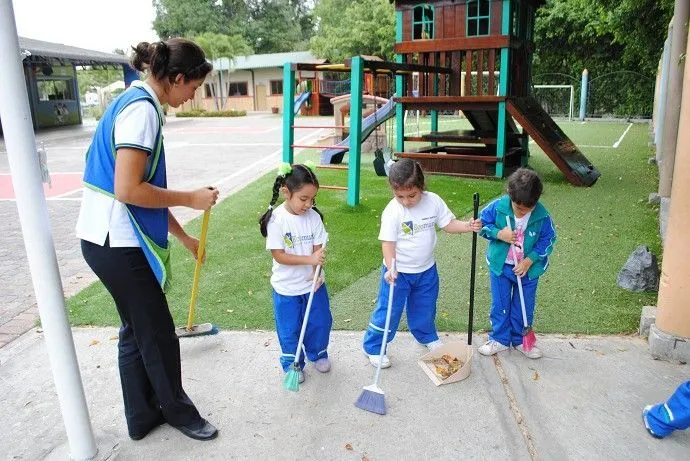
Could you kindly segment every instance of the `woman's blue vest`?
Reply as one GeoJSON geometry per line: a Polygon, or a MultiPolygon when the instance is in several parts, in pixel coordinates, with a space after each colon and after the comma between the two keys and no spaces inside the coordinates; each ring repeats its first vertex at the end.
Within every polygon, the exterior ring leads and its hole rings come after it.
{"type": "MultiPolygon", "coordinates": [[[[96,130],[94,137],[86,155],[86,163],[84,177],[84,183],[86,187],[114,198],[114,184],[116,151],[114,137],[115,119],[127,106],[137,101],[146,100],[156,107],[151,95],[142,87],[130,87],[113,101],[106,110],[96,130]]],[[[165,291],[171,279],[168,237],[168,208],[147,208],[126,204],[129,216],[139,243],[161,287],[165,291]]],[[[160,123],[154,146],[154,150],[148,157],[144,180],[152,185],[163,188],[167,187],[165,156],[163,145],[162,119],[160,123]]]]}

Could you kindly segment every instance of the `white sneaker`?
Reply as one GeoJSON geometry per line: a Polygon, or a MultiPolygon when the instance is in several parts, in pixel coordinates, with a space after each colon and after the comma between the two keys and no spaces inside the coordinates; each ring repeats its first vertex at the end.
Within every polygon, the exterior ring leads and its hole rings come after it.
{"type": "MultiPolygon", "coordinates": [[[[373,366],[378,368],[380,355],[371,355],[365,352],[364,350],[364,354],[368,357],[370,362],[372,366],[373,366]]],[[[381,368],[388,368],[391,366],[391,362],[385,353],[382,357],[381,362],[381,368]]]]}
{"type": "Polygon", "coordinates": [[[477,349],[479,353],[486,356],[490,356],[495,354],[509,349],[508,347],[502,344],[497,341],[490,339],[485,344],[481,346],[477,349]]]}
{"type": "Polygon", "coordinates": [[[542,357],[543,356],[542,352],[538,347],[534,346],[532,348],[529,352],[525,351],[522,345],[519,345],[514,348],[524,354],[527,357],[531,359],[537,359],[542,357]]]}
{"type": "Polygon", "coordinates": [[[444,345],[442,341],[437,339],[437,340],[431,342],[426,344],[425,345],[429,351],[432,351],[444,345]]]}

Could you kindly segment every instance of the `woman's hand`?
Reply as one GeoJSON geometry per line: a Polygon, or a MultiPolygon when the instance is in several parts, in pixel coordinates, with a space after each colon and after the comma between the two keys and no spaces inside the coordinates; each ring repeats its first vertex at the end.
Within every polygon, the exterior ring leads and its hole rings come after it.
{"type": "MultiPolygon", "coordinates": [[[[195,260],[197,259],[199,247],[199,241],[198,239],[187,234],[180,239],[180,240],[183,245],[192,253],[195,260]]],[[[205,264],[206,255],[205,250],[202,256],[201,262],[205,264]]]]}
{"type": "Polygon", "coordinates": [[[210,208],[215,205],[219,195],[219,191],[215,188],[209,186],[191,192],[190,202],[189,207],[195,209],[202,210],[206,210],[210,208]]]}

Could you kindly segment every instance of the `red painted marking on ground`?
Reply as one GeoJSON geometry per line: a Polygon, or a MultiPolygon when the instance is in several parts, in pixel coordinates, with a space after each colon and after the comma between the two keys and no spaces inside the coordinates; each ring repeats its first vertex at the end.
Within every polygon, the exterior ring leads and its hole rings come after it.
{"type": "MultiPolygon", "coordinates": [[[[67,193],[81,190],[82,186],[82,173],[51,173],[52,188],[45,184],[43,186],[44,190],[44,194],[47,198],[54,197],[67,193]]],[[[15,195],[12,183],[12,177],[8,174],[0,174],[0,200],[14,199],[15,195]]]]}

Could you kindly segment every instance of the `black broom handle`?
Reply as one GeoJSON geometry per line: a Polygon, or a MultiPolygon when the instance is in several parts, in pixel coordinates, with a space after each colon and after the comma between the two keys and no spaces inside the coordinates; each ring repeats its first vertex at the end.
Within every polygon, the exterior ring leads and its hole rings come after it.
{"type": "MultiPolygon", "coordinates": [[[[469,315],[468,324],[468,339],[467,341],[468,345],[472,345],[473,318],[475,286],[476,258],[477,236],[477,232],[472,232],[471,264],[470,279],[469,315]]],[[[476,221],[478,217],[479,199],[479,195],[476,191],[473,195],[473,217],[476,221]]]]}

